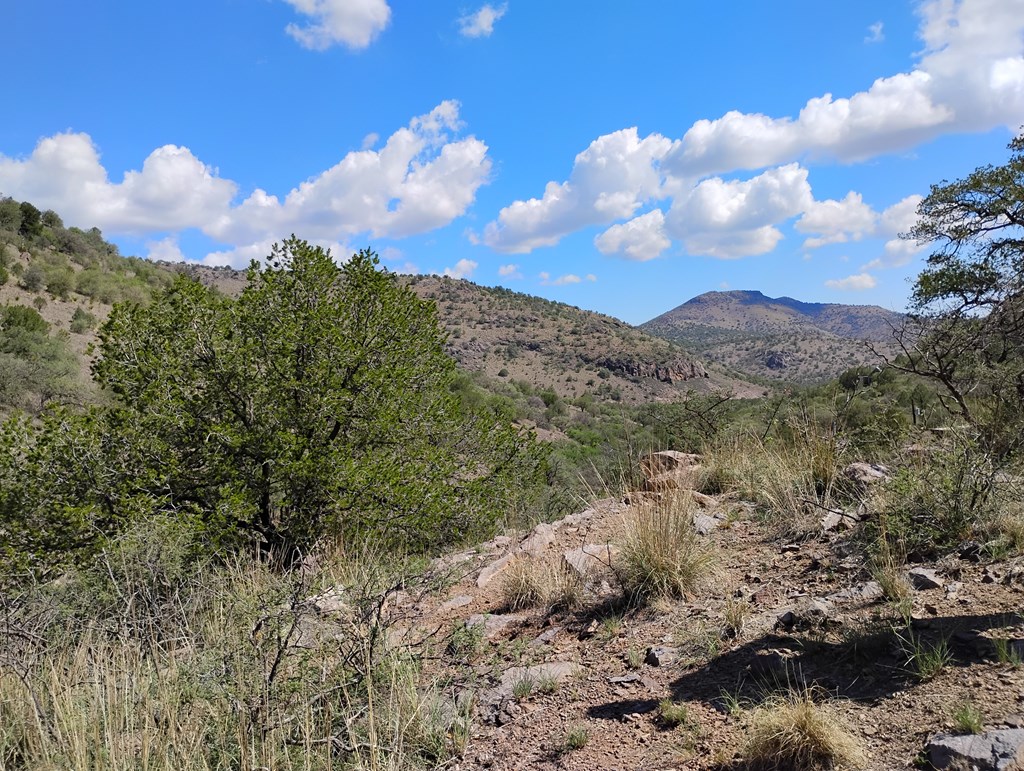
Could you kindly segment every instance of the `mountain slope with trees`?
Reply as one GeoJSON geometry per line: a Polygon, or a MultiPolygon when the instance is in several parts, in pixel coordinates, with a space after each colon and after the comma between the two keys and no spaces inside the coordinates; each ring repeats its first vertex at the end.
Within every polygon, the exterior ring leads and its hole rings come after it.
{"type": "Polygon", "coordinates": [[[690,349],[708,359],[753,377],[798,383],[821,382],[835,377],[846,368],[876,362],[878,358],[865,343],[873,343],[876,350],[887,352],[893,351],[893,331],[902,327],[904,315],[875,306],[800,302],[788,297],[772,298],[756,291],[707,292],[641,325],[641,329],[690,349]]]}

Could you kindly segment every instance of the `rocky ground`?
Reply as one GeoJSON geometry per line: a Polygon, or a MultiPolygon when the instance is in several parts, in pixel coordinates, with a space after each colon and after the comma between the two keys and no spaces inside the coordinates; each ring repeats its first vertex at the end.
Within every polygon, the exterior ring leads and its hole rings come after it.
{"type": "MultiPolygon", "coordinates": [[[[449,577],[440,590],[400,596],[393,607],[392,642],[425,653],[426,675],[437,679],[454,704],[473,700],[474,719],[469,745],[457,769],[741,769],[738,756],[752,708],[782,693],[805,691],[832,710],[863,747],[869,769],[918,768],[930,756],[942,767],[942,748],[928,746],[937,734],[957,733],[957,710],[977,709],[984,731],[1002,733],[950,741],[975,744],[978,768],[1009,768],[1024,734],[1024,699],[1024,620],[1019,613],[1024,586],[1024,568],[1015,560],[988,562],[972,547],[934,564],[908,566],[913,596],[900,607],[887,600],[868,571],[854,532],[840,525],[799,543],[783,541],[743,503],[700,495],[695,524],[715,556],[715,572],[697,596],[636,608],[625,603],[614,570],[624,522],[664,486],[654,479],[649,492],[598,501],[577,514],[517,537],[511,534],[437,562],[435,575],[449,577]],[[586,576],[587,591],[580,606],[570,610],[509,611],[501,589],[512,564],[526,558],[551,560],[586,576]],[[945,644],[949,659],[922,678],[917,662],[945,644]],[[685,707],[685,717],[674,727],[662,717],[659,705],[665,698],[685,707]]],[[[652,478],[662,469],[647,467],[652,478]]]]}

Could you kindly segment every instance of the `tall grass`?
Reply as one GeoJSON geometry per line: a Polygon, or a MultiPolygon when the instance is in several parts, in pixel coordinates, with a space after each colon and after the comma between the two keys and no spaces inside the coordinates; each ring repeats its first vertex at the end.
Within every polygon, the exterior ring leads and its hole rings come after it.
{"type": "Polygon", "coordinates": [[[693,516],[696,506],[691,496],[684,491],[667,491],[652,499],[648,499],[628,514],[624,524],[624,540],[618,566],[619,578],[632,601],[642,602],[663,597],[683,597],[694,592],[711,577],[713,566],[712,554],[693,528],[693,516]]]}
{"type": "Polygon", "coordinates": [[[467,739],[468,712],[441,696],[409,660],[387,648],[388,588],[402,584],[379,559],[350,561],[338,567],[283,577],[254,560],[240,559],[228,566],[204,560],[179,560],[188,539],[176,540],[174,524],[129,534],[105,553],[96,566],[48,585],[5,590],[0,621],[0,769],[151,769],[161,771],[375,769],[433,767],[462,750],[467,739]],[[151,581],[143,580],[143,568],[156,571],[151,581]]]}

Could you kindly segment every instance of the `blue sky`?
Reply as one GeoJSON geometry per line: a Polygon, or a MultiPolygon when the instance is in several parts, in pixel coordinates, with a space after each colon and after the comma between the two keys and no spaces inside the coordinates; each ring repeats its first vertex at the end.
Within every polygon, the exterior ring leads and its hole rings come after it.
{"type": "Polygon", "coordinates": [[[0,192],[60,212],[68,225],[99,227],[128,254],[244,266],[290,232],[345,253],[370,245],[391,269],[463,276],[643,322],[703,291],[748,288],[810,301],[874,303],[900,310],[926,254],[896,236],[913,224],[915,205],[931,184],[1007,158],[1006,144],[1024,122],[1024,0],[814,1],[766,2],[514,0],[501,3],[407,0],[184,0],[161,2],[35,0],[4,3],[5,114],[0,123],[0,192]]]}

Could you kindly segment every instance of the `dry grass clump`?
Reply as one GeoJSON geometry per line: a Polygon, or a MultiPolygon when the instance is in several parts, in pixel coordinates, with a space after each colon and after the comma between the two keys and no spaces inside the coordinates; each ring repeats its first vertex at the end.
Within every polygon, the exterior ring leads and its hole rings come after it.
{"type": "Polygon", "coordinates": [[[468,736],[469,707],[453,706],[409,661],[384,646],[390,621],[384,610],[389,587],[414,583],[404,566],[362,560],[336,568],[282,575],[247,557],[227,565],[202,562],[193,569],[180,569],[173,527],[146,526],[111,544],[94,566],[50,584],[19,587],[0,598],[0,769],[102,768],[111,771],[207,771],[230,768],[316,771],[341,768],[435,768],[463,750],[468,736]],[[148,585],[139,578],[149,570],[153,577],[148,585]]]}
{"type": "Polygon", "coordinates": [[[751,713],[748,740],[740,753],[749,768],[767,771],[822,771],[826,769],[854,769],[862,767],[865,762],[863,751],[857,741],[839,722],[826,705],[817,705],[807,691],[763,704],[751,713]]]}
{"type": "Polygon", "coordinates": [[[845,459],[843,446],[836,436],[826,431],[822,433],[803,426],[795,437],[785,440],[746,435],[727,439],[705,449],[702,469],[701,490],[710,493],[728,493],[756,502],[777,526],[782,537],[797,538],[819,529],[821,516],[839,503],[847,492],[844,479],[840,472],[845,459]]]}
{"type": "Polygon", "coordinates": [[[694,530],[692,520],[695,507],[692,497],[685,492],[665,493],[658,499],[644,503],[626,521],[623,547],[618,564],[619,577],[624,587],[634,601],[644,601],[668,597],[682,597],[695,592],[713,571],[713,559],[710,552],[694,530]]]}
{"type": "Polygon", "coordinates": [[[584,590],[583,579],[560,560],[549,558],[522,557],[513,561],[504,572],[501,590],[504,604],[511,610],[520,610],[532,608],[562,609],[577,607],[582,600],[584,590]]]}

